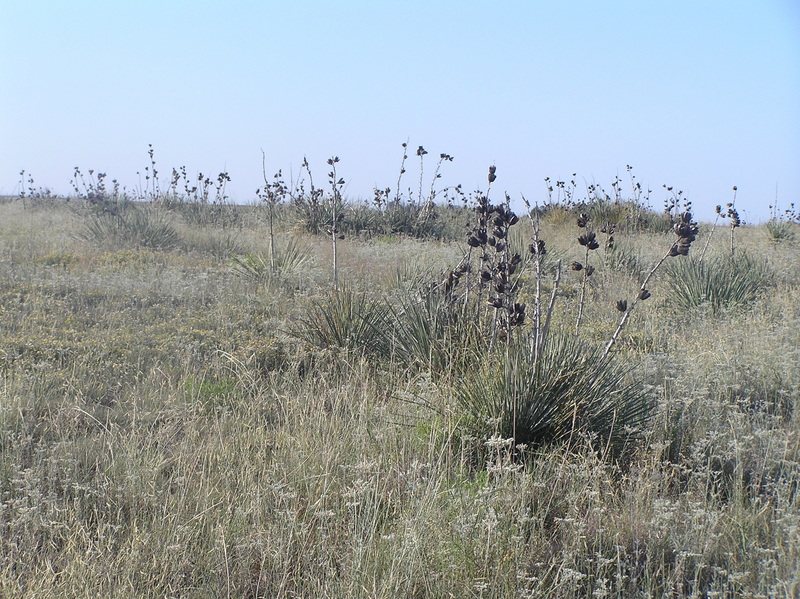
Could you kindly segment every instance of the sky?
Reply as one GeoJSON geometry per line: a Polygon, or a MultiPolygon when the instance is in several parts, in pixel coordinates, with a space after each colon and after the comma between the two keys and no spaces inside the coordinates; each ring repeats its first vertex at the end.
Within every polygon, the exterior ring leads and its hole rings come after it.
{"type": "Polygon", "coordinates": [[[396,188],[405,141],[410,151],[400,188],[418,191],[420,171],[416,148],[424,145],[423,188],[427,194],[441,152],[454,158],[443,164],[437,189],[460,184],[467,191],[486,188],[487,166],[496,165],[495,201],[506,191],[516,203],[523,193],[532,203],[548,201],[545,180],[576,180],[579,198],[593,182],[608,189],[618,176],[626,193],[631,185],[627,166],[650,194],[652,207],[661,210],[669,185],[693,202],[696,219],[713,220],[715,206],[732,200],[736,185],[736,206],[749,222],[768,220],[774,202],[782,210],[800,198],[800,4],[797,0],[660,1],[416,0],[327,1],[94,1],[0,0],[0,194],[18,194],[21,169],[33,176],[36,186],[67,194],[74,167],[106,173],[129,189],[137,187],[152,145],[162,187],[173,167],[185,166],[190,175],[229,172],[228,194],[237,202],[251,202],[262,183],[262,150],[269,178],[280,168],[286,178],[299,176],[306,156],[318,186],[325,183],[328,157],[339,156],[338,170],[349,198],[371,200],[373,188],[396,188]]]}

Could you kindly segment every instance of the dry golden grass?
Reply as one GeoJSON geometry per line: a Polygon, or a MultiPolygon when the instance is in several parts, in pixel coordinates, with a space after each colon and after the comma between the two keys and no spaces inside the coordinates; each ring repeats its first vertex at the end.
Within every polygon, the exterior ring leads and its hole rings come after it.
{"type": "MultiPolygon", "coordinates": [[[[301,238],[310,256],[300,283],[260,285],[237,275],[228,265],[224,247],[265,254],[268,241],[254,208],[239,229],[225,230],[173,217],[182,243],[168,252],[135,248],[107,249],[79,238],[86,213],[70,204],[28,201],[0,203],[0,595],[7,597],[796,597],[800,589],[800,405],[800,263],[797,242],[770,243],[759,229],[737,229],[737,250],[765,256],[776,280],[755,303],[713,315],[708,310],[678,311],[669,305],[667,280],[658,272],[650,286],[654,297],[638,305],[613,352],[633,368],[656,408],[637,448],[618,464],[601,458],[589,438],[537,449],[525,460],[516,459],[502,439],[469,438],[455,400],[454,379],[402,363],[390,354],[377,357],[334,348],[311,348],[290,334],[313,300],[323,299],[330,285],[330,244],[326,238],[301,238]]],[[[465,244],[419,241],[390,236],[371,240],[346,239],[339,244],[340,278],[375,301],[395,302],[403,283],[454,267],[465,244]]],[[[580,334],[585,343],[605,343],[620,319],[613,303],[637,294],[639,274],[634,265],[652,266],[670,246],[671,234],[617,233],[628,266],[607,267],[602,248],[591,258],[598,271],[590,281],[580,334]]],[[[583,258],[573,221],[555,216],[541,225],[551,258],[567,263],[583,258]]],[[[574,330],[579,279],[565,270],[553,327],[574,330]]],[[[716,232],[708,252],[726,252],[727,237],[716,232]]],[[[279,244],[295,233],[288,221],[280,221],[279,244]]],[[[706,244],[702,233],[691,252],[706,244]]]]}

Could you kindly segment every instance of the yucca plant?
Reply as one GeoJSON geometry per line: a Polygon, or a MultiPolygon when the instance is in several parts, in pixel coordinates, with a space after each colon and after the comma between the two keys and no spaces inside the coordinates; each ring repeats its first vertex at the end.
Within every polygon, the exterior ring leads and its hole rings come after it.
{"type": "Polygon", "coordinates": [[[381,213],[380,225],[383,231],[388,234],[401,234],[416,238],[431,238],[440,239],[446,236],[445,224],[438,218],[438,213],[435,206],[428,206],[424,208],[416,204],[400,203],[390,203],[381,213]]]}
{"type": "Polygon", "coordinates": [[[465,367],[484,345],[485,338],[481,335],[475,307],[454,302],[446,295],[435,289],[428,292],[403,298],[391,314],[392,334],[392,354],[402,364],[427,368],[432,374],[442,374],[465,367]]]}
{"type": "Polygon", "coordinates": [[[231,260],[231,267],[238,275],[259,283],[265,283],[282,278],[290,277],[298,272],[311,261],[305,248],[299,245],[294,239],[290,239],[283,249],[274,248],[272,258],[257,254],[251,253],[235,256],[231,260]]]}
{"type": "Polygon", "coordinates": [[[456,389],[456,400],[464,415],[467,428],[480,439],[495,434],[515,440],[515,444],[533,448],[555,443],[567,443],[589,435],[599,449],[613,456],[620,456],[627,445],[650,417],[652,405],[642,386],[631,377],[631,368],[613,360],[603,359],[600,348],[587,346],[572,336],[553,333],[536,361],[525,347],[518,343],[505,361],[487,361],[475,371],[464,375],[456,389]]]}
{"type": "Polygon", "coordinates": [[[772,219],[765,224],[765,230],[768,237],[771,241],[778,243],[780,242],[791,241],[795,239],[797,225],[787,221],[772,219]]]}
{"type": "Polygon", "coordinates": [[[771,284],[772,274],[766,261],[753,258],[741,250],[734,255],[726,255],[706,260],[688,259],[672,263],[666,272],[670,289],[669,300],[674,306],[683,309],[691,309],[703,305],[709,305],[714,313],[736,306],[744,306],[756,300],[760,292],[771,284]]]}
{"type": "Polygon", "coordinates": [[[354,292],[350,288],[341,286],[327,293],[323,299],[314,302],[303,317],[299,318],[298,325],[290,333],[318,349],[337,348],[356,353],[372,353],[385,352],[389,345],[389,338],[386,333],[387,327],[388,308],[383,303],[370,301],[366,294],[354,292]]]}
{"type": "Polygon", "coordinates": [[[640,254],[634,249],[632,244],[615,244],[613,248],[608,248],[605,254],[605,269],[612,271],[621,271],[633,277],[638,278],[645,272],[646,266],[640,254]]]}
{"type": "Polygon", "coordinates": [[[100,245],[118,247],[136,247],[159,250],[168,250],[177,247],[180,242],[180,237],[173,225],[168,214],[162,210],[131,207],[124,211],[102,213],[91,216],[83,228],[79,236],[83,239],[100,245]]]}

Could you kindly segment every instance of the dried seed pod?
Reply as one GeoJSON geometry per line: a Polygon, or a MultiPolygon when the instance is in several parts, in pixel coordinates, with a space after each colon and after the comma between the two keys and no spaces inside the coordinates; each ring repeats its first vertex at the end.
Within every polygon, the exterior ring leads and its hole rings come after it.
{"type": "Polygon", "coordinates": [[[615,231],[613,224],[608,221],[605,221],[603,225],[599,231],[605,234],[612,235],[615,231]]]}
{"type": "Polygon", "coordinates": [[[585,273],[587,278],[591,276],[594,273],[595,269],[593,266],[589,265],[587,265],[585,269],[585,273]]]}
{"type": "Polygon", "coordinates": [[[529,246],[529,250],[531,254],[538,255],[546,255],[546,248],[544,240],[538,240],[536,244],[532,243],[529,246]]]}
{"type": "Polygon", "coordinates": [[[488,180],[490,184],[496,180],[496,167],[494,166],[490,166],[489,169],[488,180]]]}
{"type": "Polygon", "coordinates": [[[513,212],[509,212],[507,216],[507,221],[509,226],[513,226],[514,225],[519,221],[519,217],[514,213],[513,212]]]}
{"type": "Polygon", "coordinates": [[[570,264],[570,268],[575,271],[579,271],[583,270],[583,265],[579,262],[575,261],[570,264]]]}
{"type": "Polygon", "coordinates": [[[496,238],[501,239],[505,238],[506,236],[506,232],[502,229],[498,227],[493,230],[492,233],[496,238]]]}
{"type": "Polygon", "coordinates": [[[651,295],[651,294],[648,290],[645,289],[641,290],[638,296],[639,300],[645,300],[652,296],[651,295]]]}
{"type": "Polygon", "coordinates": [[[581,228],[583,228],[587,226],[589,220],[589,216],[585,213],[581,213],[577,218],[577,226],[581,228]]]}
{"type": "Polygon", "coordinates": [[[598,249],[599,244],[596,240],[596,234],[593,232],[588,232],[578,237],[578,241],[580,245],[585,246],[590,250],[598,249]]]}
{"type": "Polygon", "coordinates": [[[502,252],[505,251],[506,247],[506,245],[505,243],[497,242],[495,246],[495,250],[498,252],[502,252]]]}
{"type": "Polygon", "coordinates": [[[693,242],[695,239],[695,228],[687,223],[677,223],[674,228],[674,231],[677,236],[683,238],[690,238],[693,242]]]}
{"type": "Polygon", "coordinates": [[[681,238],[676,242],[675,246],[677,250],[678,254],[686,256],[688,255],[693,239],[685,238],[681,238]]]}
{"type": "Polygon", "coordinates": [[[474,236],[470,236],[467,241],[468,245],[472,247],[479,247],[481,244],[479,240],[474,236]]]}
{"type": "Polygon", "coordinates": [[[627,300],[622,299],[624,300],[618,300],[616,303],[616,309],[621,312],[626,312],[628,307],[627,300]]]}
{"type": "Polygon", "coordinates": [[[491,280],[492,279],[492,275],[489,271],[483,270],[480,275],[482,280],[487,282],[491,280]]]}

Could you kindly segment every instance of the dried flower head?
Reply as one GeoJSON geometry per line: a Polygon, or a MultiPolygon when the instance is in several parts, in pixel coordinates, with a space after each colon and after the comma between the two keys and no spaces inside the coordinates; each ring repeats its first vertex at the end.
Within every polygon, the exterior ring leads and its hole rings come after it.
{"type": "Polygon", "coordinates": [[[546,249],[544,240],[539,240],[535,243],[531,243],[529,246],[529,250],[531,254],[535,255],[539,255],[541,256],[546,254],[546,249]]]}
{"type": "Polygon", "coordinates": [[[668,255],[672,257],[680,255],[688,255],[692,242],[696,241],[696,236],[699,231],[697,223],[692,220],[692,214],[688,211],[684,211],[680,216],[679,220],[674,226],[674,232],[678,238],[671,248],[668,255]]]}
{"type": "Polygon", "coordinates": [[[599,244],[596,240],[596,234],[590,231],[578,237],[578,241],[582,246],[586,246],[588,250],[593,250],[599,248],[599,244]]]}

